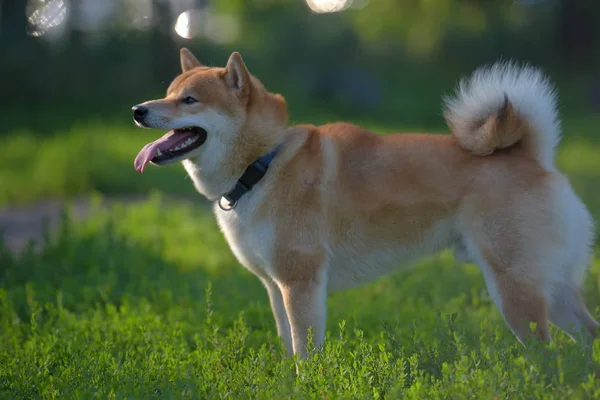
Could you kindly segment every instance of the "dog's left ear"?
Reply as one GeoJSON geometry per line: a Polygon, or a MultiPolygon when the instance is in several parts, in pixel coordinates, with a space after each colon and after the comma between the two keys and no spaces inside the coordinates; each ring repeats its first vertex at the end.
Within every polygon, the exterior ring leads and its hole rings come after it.
{"type": "Polygon", "coordinates": [[[250,89],[250,75],[239,52],[233,52],[229,58],[225,70],[224,78],[227,85],[238,92],[238,95],[242,101],[247,101],[250,89]]]}
{"type": "Polygon", "coordinates": [[[191,51],[186,48],[180,48],[180,60],[182,72],[185,72],[196,67],[203,66],[196,58],[191,51]]]}

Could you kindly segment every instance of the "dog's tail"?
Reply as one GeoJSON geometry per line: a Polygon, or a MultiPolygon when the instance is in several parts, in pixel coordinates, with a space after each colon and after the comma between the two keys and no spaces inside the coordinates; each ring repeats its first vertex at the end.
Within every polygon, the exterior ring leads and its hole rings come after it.
{"type": "Polygon", "coordinates": [[[499,62],[493,65],[479,68],[470,77],[462,79],[457,87],[455,95],[444,99],[445,105],[444,115],[448,125],[462,147],[478,155],[492,154],[495,150],[509,147],[518,143],[544,167],[553,170],[555,149],[560,140],[560,123],[556,106],[556,93],[553,86],[541,70],[528,66],[521,66],[508,62],[499,62]]]}

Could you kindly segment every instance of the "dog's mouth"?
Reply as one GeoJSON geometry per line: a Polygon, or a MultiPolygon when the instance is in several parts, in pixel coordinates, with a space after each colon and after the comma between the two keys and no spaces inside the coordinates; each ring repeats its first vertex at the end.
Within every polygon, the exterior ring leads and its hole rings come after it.
{"type": "Polygon", "coordinates": [[[134,163],[135,168],[138,172],[142,173],[149,162],[159,166],[166,165],[181,160],[185,159],[187,154],[201,146],[205,141],[208,133],[203,128],[197,127],[189,127],[187,128],[177,129],[170,131],[159,139],[144,146],[137,156],[134,163]]]}

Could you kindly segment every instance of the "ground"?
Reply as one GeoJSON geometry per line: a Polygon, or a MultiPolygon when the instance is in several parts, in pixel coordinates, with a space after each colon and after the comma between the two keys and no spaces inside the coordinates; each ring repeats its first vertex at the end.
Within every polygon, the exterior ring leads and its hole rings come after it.
{"type": "MultiPolygon", "coordinates": [[[[555,329],[553,345],[519,345],[492,304],[476,266],[457,264],[448,251],[360,288],[332,295],[328,303],[328,337],[324,351],[305,363],[296,377],[294,362],[286,358],[279,343],[265,292],[258,280],[238,265],[218,229],[205,201],[197,197],[181,166],[148,169],[144,175],[137,175],[132,166],[135,153],[149,137],[135,129],[91,124],[43,136],[29,131],[0,136],[5,155],[0,160],[0,225],[5,237],[0,253],[0,398],[8,398],[356,398],[591,398],[600,396],[600,340],[586,351],[555,329]],[[37,246],[23,241],[32,235],[38,239],[37,246]],[[51,217],[49,227],[44,229],[43,216],[51,217]],[[64,204],[71,204],[70,213],[61,213],[64,204]]],[[[558,161],[596,218],[600,219],[600,144],[599,119],[568,119],[558,161]]],[[[597,255],[585,281],[585,297],[596,318],[600,315],[600,259],[597,255]]],[[[392,128],[373,126],[387,133],[392,128]]]]}

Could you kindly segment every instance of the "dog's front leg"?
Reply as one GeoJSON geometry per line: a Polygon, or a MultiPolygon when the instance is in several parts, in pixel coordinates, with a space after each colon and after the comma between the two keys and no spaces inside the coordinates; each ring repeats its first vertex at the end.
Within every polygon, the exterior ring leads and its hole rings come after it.
{"type": "Polygon", "coordinates": [[[268,278],[261,278],[262,281],[267,291],[269,298],[271,307],[276,324],[278,333],[278,335],[282,340],[286,349],[287,354],[291,356],[293,352],[291,330],[281,291],[279,287],[275,282],[268,278]]]}
{"type": "Polygon", "coordinates": [[[308,354],[308,336],[309,328],[312,328],[313,336],[313,343],[316,348],[320,349],[323,343],[325,335],[326,315],[327,283],[326,279],[322,276],[315,276],[310,279],[289,281],[280,283],[280,287],[291,328],[293,348],[293,352],[298,355],[299,359],[304,359],[308,354]]]}

